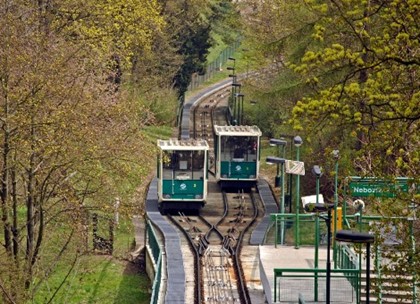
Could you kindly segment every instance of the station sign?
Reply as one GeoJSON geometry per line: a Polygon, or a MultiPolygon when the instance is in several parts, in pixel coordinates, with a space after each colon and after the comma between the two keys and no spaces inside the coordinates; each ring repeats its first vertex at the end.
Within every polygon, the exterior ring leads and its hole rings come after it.
{"type": "Polygon", "coordinates": [[[299,175],[305,175],[305,171],[304,162],[291,160],[285,160],[285,169],[286,173],[290,174],[299,175]]]}
{"type": "Polygon", "coordinates": [[[350,191],[351,196],[356,197],[386,197],[390,198],[395,197],[397,193],[402,192],[407,193],[409,190],[412,183],[412,179],[400,177],[393,181],[389,181],[372,177],[350,177],[350,181],[349,185],[350,191]]]}

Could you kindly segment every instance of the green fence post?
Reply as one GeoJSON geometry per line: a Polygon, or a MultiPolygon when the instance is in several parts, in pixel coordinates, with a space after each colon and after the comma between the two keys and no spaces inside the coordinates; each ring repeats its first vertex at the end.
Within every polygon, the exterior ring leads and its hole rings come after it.
{"type": "Polygon", "coordinates": [[[274,277],[274,302],[278,301],[277,300],[277,275],[275,272],[274,277]]]}
{"type": "MultiPolygon", "coordinates": [[[[295,235],[295,247],[297,250],[300,246],[300,237],[299,224],[300,226],[299,219],[300,198],[300,176],[298,173],[296,176],[296,188],[295,217],[295,231],[294,229],[295,235]]],[[[301,146],[303,142],[300,136],[295,136],[294,139],[294,144],[296,148],[296,160],[299,161],[300,159],[300,146],[301,146]]]]}
{"type": "MultiPolygon", "coordinates": [[[[281,163],[281,207],[280,205],[281,211],[280,211],[283,215],[285,212],[285,188],[284,190],[285,184],[284,182],[285,178],[285,172],[284,163],[281,163]]],[[[281,228],[281,241],[280,239],[281,245],[284,245],[284,240],[285,228],[284,217],[282,217],[281,228]]]]}
{"type": "MultiPolygon", "coordinates": [[[[319,241],[319,217],[317,213],[315,220],[315,231],[316,235],[315,236],[315,251],[314,268],[317,269],[318,269],[318,261],[319,241]]],[[[315,273],[314,282],[314,301],[318,301],[318,272],[315,273]]]]}
{"type": "MultiPolygon", "coordinates": [[[[337,217],[338,197],[338,166],[339,154],[339,150],[333,150],[333,155],[335,159],[335,168],[334,189],[334,234],[336,230],[337,232],[337,217]]],[[[337,243],[334,238],[333,245],[333,253],[334,269],[338,268],[336,267],[337,261],[336,263],[337,256],[336,258],[337,252],[336,243],[337,243]]]]}
{"type": "Polygon", "coordinates": [[[276,214],[275,221],[275,248],[277,248],[278,238],[278,221],[277,216],[276,214]]]}
{"type": "Polygon", "coordinates": [[[416,250],[415,237],[414,239],[413,228],[414,217],[409,217],[411,218],[408,218],[409,223],[409,227],[411,246],[411,263],[413,271],[413,304],[416,304],[417,302],[417,290],[416,271],[414,265],[414,258],[416,250]]]}
{"type": "Polygon", "coordinates": [[[379,246],[377,244],[375,252],[375,264],[377,276],[377,282],[379,282],[379,286],[378,287],[379,291],[378,293],[379,303],[382,303],[382,289],[381,270],[381,251],[379,246]]]}

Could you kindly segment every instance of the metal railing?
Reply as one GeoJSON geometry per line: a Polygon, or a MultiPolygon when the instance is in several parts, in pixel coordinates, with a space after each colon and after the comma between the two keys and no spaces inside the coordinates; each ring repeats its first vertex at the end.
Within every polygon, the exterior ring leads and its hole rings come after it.
{"type": "Polygon", "coordinates": [[[157,264],[159,257],[161,254],[161,248],[155,232],[150,221],[148,220],[147,219],[146,228],[146,243],[149,247],[152,254],[154,264],[157,264]]]}
{"type": "MultiPolygon", "coordinates": [[[[354,269],[358,271],[362,268],[361,263],[362,259],[361,254],[355,254],[350,246],[333,242],[334,258],[334,269],[340,271],[348,269],[354,269]]],[[[278,213],[280,214],[271,214],[271,219],[272,223],[275,228],[275,247],[279,242],[281,232],[285,235],[286,244],[293,245],[293,235],[288,227],[296,225],[296,214],[278,213]],[[278,229],[281,227],[287,227],[284,229],[278,229]]],[[[301,233],[306,226],[311,235],[307,235],[306,244],[315,244],[315,252],[323,242],[322,240],[326,234],[320,226],[316,224],[317,218],[310,214],[299,214],[299,224],[301,233]],[[315,221],[315,230],[312,228],[315,221]]],[[[386,220],[380,216],[371,216],[359,214],[360,215],[347,215],[343,225],[348,228],[361,231],[375,231],[375,227],[374,222],[380,222],[386,220]]],[[[376,289],[376,293],[379,300],[383,299],[383,291],[382,284],[386,284],[385,280],[382,276],[382,261],[385,251],[375,244],[374,264],[376,277],[373,283],[376,289]]],[[[404,227],[408,227],[408,239],[405,241],[412,247],[406,249],[410,252],[406,254],[408,257],[416,255],[416,249],[415,240],[413,236],[413,219],[404,217],[392,217],[387,219],[396,222],[394,224],[406,222],[404,227]]],[[[407,273],[405,280],[410,286],[411,291],[406,293],[411,295],[412,299],[412,303],[418,303],[418,282],[415,267],[413,267],[412,273],[407,273]]],[[[357,280],[352,276],[347,277],[350,284],[355,288],[358,301],[360,303],[362,294],[361,277],[360,272],[357,280]]],[[[318,255],[315,253],[315,260],[318,260],[318,255]]],[[[381,231],[375,233],[383,234],[381,231]]],[[[394,292],[398,293],[398,289],[394,292]]],[[[402,243],[402,240],[397,241],[402,243]]]]}
{"type": "Polygon", "coordinates": [[[341,244],[337,246],[337,260],[335,266],[340,269],[353,269],[359,271],[357,277],[353,275],[349,275],[345,274],[347,279],[356,292],[356,299],[360,299],[360,288],[361,272],[359,266],[359,257],[352,251],[350,247],[345,244],[341,244]]]}
{"type": "Polygon", "coordinates": [[[157,304],[159,301],[159,297],[161,285],[162,277],[162,250],[155,232],[150,221],[148,219],[146,222],[146,243],[149,250],[150,250],[155,272],[155,275],[152,286],[151,304],[157,304]]]}
{"type": "Polygon", "coordinates": [[[152,287],[151,304],[157,304],[159,300],[159,296],[161,284],[162,272],[162,254],[159,254],[159,256],[156,265],[156,272],[152,287]]]}
{"type": "MultiPolygon", "coordinates": [[[[274,268],[274,302],[281,301],[293,301],[297,296],[303,301],[303,295],[307,301],[325,301],[326,296],[325,292],[326,288],[326,284],[323,284],[327,276],[327,270],[325,269],[288,268],[274,268]],[[299,285],[299,289],[295,287],[299,285]]],[[[359,269],[332,269],[330,273],[331,283],[331,299],[343,303],[353,303],[356,296],[355,288],[351,284],[347,283],[348,277],[352,277],[357,281],[359,277],[359,269]]]]}

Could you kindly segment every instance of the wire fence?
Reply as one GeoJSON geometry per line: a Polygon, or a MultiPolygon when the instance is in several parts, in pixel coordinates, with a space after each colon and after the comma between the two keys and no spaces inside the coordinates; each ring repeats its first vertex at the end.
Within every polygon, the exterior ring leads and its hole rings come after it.
{"type": "Polygon", "coordinates": [[[207,64],[206,70],[202,74],[196,73],[192,74],[191,82],[188,88],[189,91],[193,90],[200,86],[200,85],[208,80],[213,77],[216,73],[221,71],[222,67],[227,61],[230,56],[232,56],[240,44],[240,41],[238,40],[230,46],[224,49],[215,60],[207,64]]]}

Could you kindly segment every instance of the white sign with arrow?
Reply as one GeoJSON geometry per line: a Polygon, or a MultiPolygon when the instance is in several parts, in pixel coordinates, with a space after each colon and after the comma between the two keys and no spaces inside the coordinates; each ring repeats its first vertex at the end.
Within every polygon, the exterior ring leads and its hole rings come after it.
{"type": "Polygon", "coordinates": [[[285,167],[286,173],[290,174],[299,175],[305,175],[305,171],[304,162],[291,160],[285,160],[285,167]]]}

